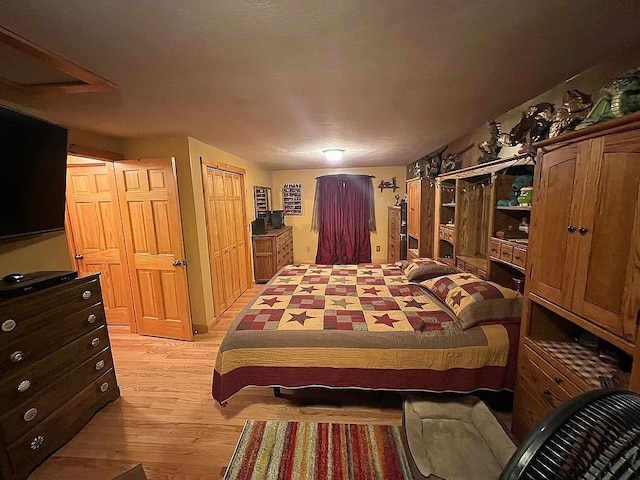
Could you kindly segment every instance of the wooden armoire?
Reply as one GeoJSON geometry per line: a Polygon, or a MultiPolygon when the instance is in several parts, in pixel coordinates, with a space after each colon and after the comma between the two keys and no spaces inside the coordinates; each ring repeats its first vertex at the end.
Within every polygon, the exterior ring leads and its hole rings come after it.
{"type": "Polygon", "coordinates": [[[524,306],[512,429],[519,439],[526,438],[535,424],[564,401],[583,392],[599,388],[611,379],[621,387],[640,392],[640,343],[638,336],[640,317],[640,112],[539,143],[534,190],[524,306]]]}

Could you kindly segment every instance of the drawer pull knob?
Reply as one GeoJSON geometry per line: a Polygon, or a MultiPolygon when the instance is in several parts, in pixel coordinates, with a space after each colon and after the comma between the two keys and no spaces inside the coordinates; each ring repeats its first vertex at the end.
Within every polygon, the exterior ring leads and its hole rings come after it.
{"type": "Polygon", "coordinates": [[[588,231],[588,229],[584,227],[580,227],[582,228],[579,228],[579,232],[581,235],[585,235],[588,231]]]}
{"type": "Polygon", "coordinates": [[[87,290],[82,293],[82,298],[86,300],[91,298],[92,294],[91,291],[87,290]]]}
{"type": "Polygon", "coordinates": [[[39,435],[34,438],[30,444],[30,448],[33,450],[36,450],[41,447],[44,442],[44,437],[40,435],[39,435]]]}
{"type": "Polygon", "coordinates": [[[103,382],[105,383],[101,384],[100,389],[101,392],[104,393],[109,389],[109,383],[107,382],[103,382]]]}
{"type": "Polygon", "coordinates": [[[92,339],[91,344],[92,347],[97,347],[100,343],[100,339],[97,337],[96,337],[92,339]]]}
{"type": "Polygon", "coordinates": [[[2,323],[1,328],[3,332],[9,332],[13,330],[15,328],[16,324],[15,320],[11,319],[7,319],[2,323]]]}
{"type": "Polygon", "coordinates": [[[576,230],[575,226],[571,225],[567,226],[567,231],[571,233],[575,231],[576,230]]]}
{"type": "Polygon", "coordinates": [[[36,408],[29,408],[25,413],[23,417],[24,421],[29,422],[36,418],[38,412],[36,408]]]}
{"type": "Polygon", "coordinates": [[[105,364],[104,360],[99,360],[95,365],[95,369],[98,371],[104,368],[105,364]]]}
{"type": "Polygon", "coordinates": [[[553,408],[555,408],[556,407],[553,396],[552,392],[549,390],[544,390],[543,393],[544,398],[547,403],[553,408]]]}
{"type": "Polygon", "coordinates": [[[90,314],[87,318],[88,323],[92,324],[96,321],[96,317],[97,318],[95,314],[90,314]]]}
{"type": "Polygon", "coordinates": [[[20,351],[14,351],[10,356],[10,361],[14,363],[16,363],[20,362],[23,358],[23,353],[20,351]]]}
{"type": "Polygon", "coordinates": [[[558,377],[554,377],[554,381],[558,384],[561,384],[563,380],[561,379],[563,378],[558,377]]]}
{"type": "Polygon", "coordinates": [[[31,384],[32,383],[28,380],[24,380],[20,382],[17,387],[18,392],[22,393],[26,391],[30,388],[31,384]]]}

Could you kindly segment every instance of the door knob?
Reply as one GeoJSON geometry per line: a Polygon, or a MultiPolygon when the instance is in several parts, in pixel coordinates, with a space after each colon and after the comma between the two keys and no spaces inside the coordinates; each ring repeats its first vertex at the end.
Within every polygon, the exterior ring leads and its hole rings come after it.
{"type": "Polygon", "coordinates": [[[579,228],[579,233],[582,235],[586,234],[588,231],[588,229],[584,227],[580,227],[582,228],[579,228]]]}
{"type": "Polygon", "coordinates": [[[570,232],[570,233],[575,231],[576,229],[573,225],[569,225],[568,227],[567,225],[567,231],[570,232]]]}
{"type": "Polygon", "coordinates": [[[77,254],[73,257],[78,260],[83,259],[83,254],[79,253],[81,254],[77,254]]]}
{"type": "Polygon", "coordinates": [[[174,264],[172,265],[177,267],[182,265],[182,261],[180,260],[176,260],[172,263],[174,264]]]}

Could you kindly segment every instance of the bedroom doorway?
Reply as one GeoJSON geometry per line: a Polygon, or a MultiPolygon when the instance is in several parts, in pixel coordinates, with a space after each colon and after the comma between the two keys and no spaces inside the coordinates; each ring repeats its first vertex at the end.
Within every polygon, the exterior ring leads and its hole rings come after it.
{"type": "Polygon", "coordinates": [[[223,312],[229,308],[252,283],[249,255],[245,194],[245,170],[233,166],[216,164],[210,165],[201,160],[209,253],[211,275],[214,293],[213,299],[216,318],[219,320],[223,312]]]}

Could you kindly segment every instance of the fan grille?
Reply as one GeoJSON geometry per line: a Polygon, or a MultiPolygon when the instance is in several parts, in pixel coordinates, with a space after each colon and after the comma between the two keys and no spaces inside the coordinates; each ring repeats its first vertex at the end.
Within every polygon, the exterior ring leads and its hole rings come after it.
{"type": "Polygon", "coordinates": [[[637,478],[640,471],[640,397],[629,392],[620,392],[602,397],[585,406],[574,414],[555,430],[535,454],[520,478],[535,480],[562,479],[585,479],[589,480],[604,479],[626,479],[637,478]]]}

